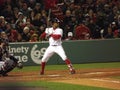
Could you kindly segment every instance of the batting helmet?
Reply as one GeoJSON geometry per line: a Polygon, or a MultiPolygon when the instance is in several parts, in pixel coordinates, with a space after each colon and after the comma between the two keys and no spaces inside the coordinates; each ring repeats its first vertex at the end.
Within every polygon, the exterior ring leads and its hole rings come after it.
{"type": "Polygon", "coordinates": [[[52,23],[60,23],[60,20],[56,18],[55,17],[52,21],[52,23]]]}

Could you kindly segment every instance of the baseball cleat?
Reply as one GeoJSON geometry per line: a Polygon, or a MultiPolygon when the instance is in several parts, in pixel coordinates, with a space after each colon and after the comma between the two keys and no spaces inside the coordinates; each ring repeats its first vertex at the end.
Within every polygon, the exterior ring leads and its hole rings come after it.
{"type": "Polygon", "coordinates": [[[40,72],[40,75],[44,75],[44,72],[40,72]]]}
{"type": "Polygon", "coordinates": [[[8,76],[8,74],[0,74],[0,77],[4,77],[8,76]]]}
{"type": "Polygon", "coordinates": [[[70,72],[70,74],[75,74],[76,73],[74,69],[73,68],[70,72]]]}

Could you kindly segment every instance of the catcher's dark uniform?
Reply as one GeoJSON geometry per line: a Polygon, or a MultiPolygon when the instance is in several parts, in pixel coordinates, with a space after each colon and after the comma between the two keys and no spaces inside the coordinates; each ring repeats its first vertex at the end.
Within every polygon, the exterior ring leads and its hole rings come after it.
{"type": "Polygon", "coordinates": [[[4,39],[0,38],[0,45],[3,43],[4,44],[3,47],[0,47],[0,62],[4,63],[0,66],[0,76],[6,76],[8,72],[12,71],[15,67],[22,68],[22,64],[20,63],[18,63],[18,59],[17,59],[13,56],[9,54],[8,49],[8,45],[7,41],[6,43],[4,39]],[[7,59],[8,59],[8,60],[7,61],[7,59]]]}

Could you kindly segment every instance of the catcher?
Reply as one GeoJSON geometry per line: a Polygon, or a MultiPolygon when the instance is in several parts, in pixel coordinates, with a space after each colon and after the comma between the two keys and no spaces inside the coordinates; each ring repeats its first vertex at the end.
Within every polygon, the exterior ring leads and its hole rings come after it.
{"type": "Polygon", "coordinates": [[[7,73],[11,71],[16,67],[20,68],[19,69],[23,68],[23,67],[22,63],[18,63],[18,59],[17,59],[13,56],[9,54],[8,49],[8,42],[6,41],[9,41],[3,38],[0,38],[0,76],[8,76],[8,74],[7,73]]]}

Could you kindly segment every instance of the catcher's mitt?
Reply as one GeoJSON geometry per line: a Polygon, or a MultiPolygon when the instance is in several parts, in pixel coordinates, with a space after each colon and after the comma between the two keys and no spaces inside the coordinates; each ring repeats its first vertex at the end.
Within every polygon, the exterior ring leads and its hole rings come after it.
{"type": "Polygon", "coordinates": [[[23,68],[23,64],[22,63],[18,63],[17,66],[18,69],[22,69],[23,68]]]}

